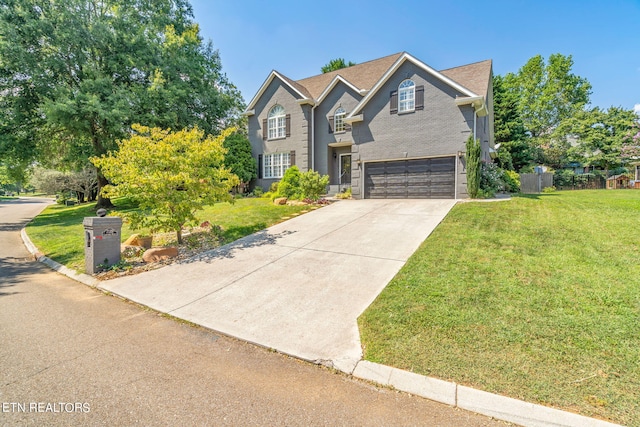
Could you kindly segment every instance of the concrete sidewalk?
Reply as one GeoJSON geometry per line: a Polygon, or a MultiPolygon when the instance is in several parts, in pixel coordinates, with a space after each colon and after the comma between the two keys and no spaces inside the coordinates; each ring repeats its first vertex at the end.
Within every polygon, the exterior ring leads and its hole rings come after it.
{"type": "Polygon", "coordinates": [[[186,262],[178,263],[140,275],[125,277],[100,283],[102,289],[199,325],[303,359],[331,366],[346,372],[352,372],[362,355],[357,318],[370,304],[455,204],[453,200],[350,200],[338,202],[287,221],[186,262]]]}

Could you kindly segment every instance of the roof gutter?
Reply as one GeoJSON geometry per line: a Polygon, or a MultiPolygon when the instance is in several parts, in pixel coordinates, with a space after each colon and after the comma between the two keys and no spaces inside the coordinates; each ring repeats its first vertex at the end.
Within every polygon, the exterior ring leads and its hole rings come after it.
{"type": "Polygon", "coordinates": [[[460,106],[465,105],[472,105],[476,113],[479,117],[483,117],[488,114],[488,110],[483,96],[475,96],[471,97],[464,97],[456,98],[455,101],[456,105],[460,106]]]}

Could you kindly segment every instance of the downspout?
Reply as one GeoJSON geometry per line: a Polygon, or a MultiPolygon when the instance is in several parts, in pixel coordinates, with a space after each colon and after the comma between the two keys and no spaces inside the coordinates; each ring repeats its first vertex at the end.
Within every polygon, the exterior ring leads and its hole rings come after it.
{"type": "Polygon", "coordinates": [[[315,111],[314,111],[317,106],[317,103],[312,106],[311,113],[311,170],[315,170],[315,111]]]}
{"type": "Polygon", "coordinates": [[[474,144],[477,138],[476,132],[477,120],[477,115],[476,111],[475,106],[471,106],[473,107],[474,117],[473,132],[474,144]]]}

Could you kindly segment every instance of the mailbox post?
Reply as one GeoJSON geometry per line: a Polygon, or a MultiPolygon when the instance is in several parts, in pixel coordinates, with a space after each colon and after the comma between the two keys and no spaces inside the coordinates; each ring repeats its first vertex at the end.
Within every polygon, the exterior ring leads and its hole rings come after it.
{"type": "Polygon", "coordinates": [[[120,262],[120,250],[122,219],[118,217],[85,217],[83,221],[85,235],[84,240],[85,252],[85,269],[88,274],[93,274],[97,272],[99,265],[105,265],[110,266],[120,262]]]}

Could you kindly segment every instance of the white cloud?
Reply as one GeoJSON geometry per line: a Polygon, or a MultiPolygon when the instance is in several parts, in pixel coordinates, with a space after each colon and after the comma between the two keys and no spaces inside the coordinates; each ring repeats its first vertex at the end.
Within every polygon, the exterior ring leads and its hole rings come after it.
{"type": "Polygon", "coordinates": [[[634,112],[638,115],[640,116],[640,103],[634,105],[634,112]]]}

